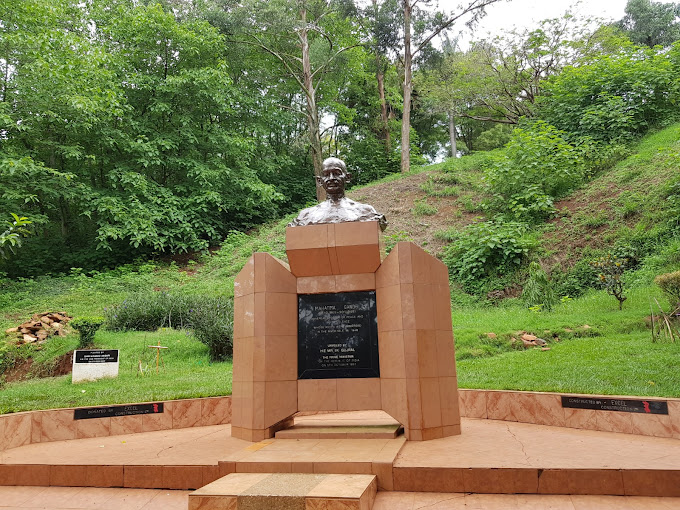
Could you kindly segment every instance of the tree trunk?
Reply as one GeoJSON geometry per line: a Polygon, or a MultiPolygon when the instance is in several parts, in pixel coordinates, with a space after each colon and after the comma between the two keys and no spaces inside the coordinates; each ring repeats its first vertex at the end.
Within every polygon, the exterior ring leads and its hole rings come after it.
{"type": "Polygon", "coordinates": [[[376,76],[378,87],[379,97],[381,109],[381,135],[384,142],[384,147],[387,154],[391,153],[391,140],[389,128],[389,122],[387,106],[385,95],[384,80],[384,71],[380,57],[376,54],[376,65],[377,67],[376,76]]]}
{"type": "MultiPolygon", "coordinates": [[[[310,140],[310,147],[315,177],[321,175],[322,167],[322,149],[320,135],[319,118],[311,69],[310,50],[308,36],[308,31],[306,27],[307,17],[306,9],[304,7],[299,10],[303,28],[298,32],[301,46],[304,90],[306,97],[306,114],[310,140]]],[[[323,187],[317,185],[316,190],[317,200],[320,202],[326,199],[323,187]]]]}
{"type": "Polygon", "coordinates": [[[412,66],[411,43],[411,7],[410,0],[403,0],[404,16],[404,74],[403,97],[402,127],[401,140],[401,173],[410,171],[410,120],[411,104],[412,82],[412,66]]]}
{"type": "Polygon", "coordinates": [[[456,134],[455,119],[454,114],[451,110],[449,113],[449,130],[451,149],[451,157],[454,158],[457,156],[456,138],[456,134]]]}

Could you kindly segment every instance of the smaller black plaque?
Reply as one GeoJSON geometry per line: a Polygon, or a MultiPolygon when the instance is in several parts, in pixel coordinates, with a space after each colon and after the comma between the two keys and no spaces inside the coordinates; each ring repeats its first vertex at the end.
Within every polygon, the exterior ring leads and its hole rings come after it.
{"type": "Polygon", "coordinates": [[[114,350],[75,350],[74,362],[79,364],[100,363],[113,363],[118,362],[119,354],[119,350],[112,349],[114,350]]]}
{"type": "Polygon", "coordinates": [[[562,396],[562,407],[567,408],[588,409],[595,410],[625,412],[668,415],[668,406],[666,401],[652,400],[598,398],[594,397],[570,396],[562,396]]]}
{"type": "Polygon", "coordinates": [[[164,412],[163,403],[140,404],[116,406],[110,406],[86,408],[74,409],[74,420],[124,416],[146,414],[158,414],[164,412]]]}

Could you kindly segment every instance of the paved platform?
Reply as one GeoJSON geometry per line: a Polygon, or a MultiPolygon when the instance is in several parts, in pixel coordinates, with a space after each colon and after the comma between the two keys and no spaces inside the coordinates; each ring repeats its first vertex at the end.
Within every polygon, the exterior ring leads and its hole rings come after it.
{"type": "Polygon", "coordinates": [[[488,420],[463,419],[463,435],[423,442],[404,442],[403,438],[391,439],[273,439],[254,444],[231,437],[229,424],[28,445],[0,452],[0,485],[90,486],[143,488],[197,489],[232,472],[268,472],[372,474],[377,476],[380,490],[414,492],[518,494],[570,494],[680,497],[680,440],[488,420]]]}
{"type": "MultiPolygon", "coordinates": [[[[623,497],[619,496],[569,496],[436,493],[378,492],[372,510],[567,510],[680,510],[680,498],[623,497]]],[[[117,489],[58,487],[0,487],[0,510],[27,510],[73,510],[77,509],[96,510],[187,510],[190,491],[176,491],[141,489],[117,489]]]]}
{"type": "Polygon", "coordinates": [[[293,426],[289,428],[278,431],[275,436],[278,439],[394,439],[403,433],[403,426],[388,414],[381,411],[359,411],[355,412],[329,413],[295,417],[293,426]]]}

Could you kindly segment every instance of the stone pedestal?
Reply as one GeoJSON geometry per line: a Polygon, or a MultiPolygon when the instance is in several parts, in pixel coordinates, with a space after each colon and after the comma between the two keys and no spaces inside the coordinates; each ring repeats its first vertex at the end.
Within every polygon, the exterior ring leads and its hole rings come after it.
{"type": "Polygon", "coordinates": [[[406,439],[427,440],[461,433],[447,269],[444,264],[412,243],[400,242],[382,262],[380,231],[377,222],[357,222],[287,228],[287,245],[289,266],[266,253],[255,253],[235,279],[232,436],[252,441],[273,437],[276,431],[289,425],[292,417],[298,411],[339,411],[382,409],[404,425],[406,439]],[[297,295],[365,291],[376,290],[380,378],[298,379],[297,332],[298,319],[297,295]]]}

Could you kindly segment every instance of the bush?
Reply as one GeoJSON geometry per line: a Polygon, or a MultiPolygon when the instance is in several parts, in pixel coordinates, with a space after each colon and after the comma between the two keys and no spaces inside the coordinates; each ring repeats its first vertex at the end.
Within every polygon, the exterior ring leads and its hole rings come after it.
{"type": "Polygon", "coordinates": [[[553,307],[557,302],[552,283],[549,279],[546,273],[537,262],[532,262],[529,266],[529,277],[523,289],[522,297],[529,307],[539,307],[548,311],[551,311],[553,307]]]}
{"type": "Polygon", "coordinates": [[[82,317],[80,318],[76,318],[69,322],[72,328],[78,331],[80,337],[79,341],[78,348],[85,348],[93,344],[94,338],[97,330],[104,324],[105,320],[103,317],[82,317]]]}
{"type": "Polygon", "coordinates": [[[137,294],[130,296],[119,305],[105,309],[108,328],[114,330],[130,330],[153,331],[161,327],[168,327],[192,329],[196,338],[208,346],[210,361],[221,361],[231,357],[233,349],[233,303],[231,299],[220,297],[191,296],[161,292],[148,294],[137,294]]]}
{"type": "Polygon", "coordinates": [[[489,221],[470,225],[458,234],[454,242],[445,248],[442,259],[448,267],[450,272],[455,278],[464,283],[513,270],[520,266],[529,252],[537,246],[537,242],[534,237],[528,234],[528,225],[517,222],[509,222],[505,223],[489,221]]]}
{"type": "Polygon", "coordinates": [[[598,277],[601,285],[609,294],[615,297],[619,303],[619,310],[621,310],[623,303],[627,298],[624,294],[624,283],[622,276],[628,264],[628,259],[615,257],[610,253],[591,262],[591,264],[599,273],[598,277]]]}
{"type": "Polygon", "coordinates": [[[553,200],[565,195],[583,182],[587,173],[586,154],[590,149],[586,140],[582,140],[580,145],[569,143],[565,133],[542,121],[538,121],[514,130],[512,138],[505,148],[494,156],[486,169],[485,177],[489,190],[494,197],[486,205],[487,209],[518,221],[536,222],[544,219],[554,212],[553,200]]]}
{"type": "Polygon", "coordinates": [[[672,308],[676,308],[680,307],[680,271],[677,271],[669,273],[663,274],[657,276],[654,281],[662,290],[667,297],[672,308]]]}
{"type": "Polygon", "coordinates": [[[414,202],[414,206],[411,211],[416,216],[421,216],[426,215],[430,216],[437,213],[437,207],[432,205],[428,204],[426,200],[417,200],[414,202]]]}

